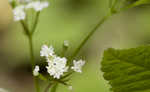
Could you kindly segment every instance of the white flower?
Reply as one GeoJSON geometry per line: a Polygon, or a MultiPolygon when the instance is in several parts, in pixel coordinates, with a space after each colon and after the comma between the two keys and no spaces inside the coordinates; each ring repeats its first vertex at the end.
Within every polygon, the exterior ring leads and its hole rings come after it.
{"type": "Polygon", "coordinates": [[[40,56],[44,57],[42,56],[44,56],[48,58],[49,57],[54,55],[54,48],[52,46],[48,47],[47,45],[43,45],[40,52],[40,56]]]}
{"type": "Polygon", "coordinates": [[[32,1],[34,2],[30,2],[30,3],[26,5],[26,9],[32,8],[36,11],[42,11],[43,9],[48,7],[49,6],[49,2],[45,1],[32,1]]]}
{"type": "Polygon", "coordinates": [[[8,92],[8,91],[2,88],[0,88],[0,92],[8,92]]]}
{"type": "Polygon", "coordinates": [[[74,66],[70,68],[72,69],[76,72],[82,73],[82,66],[84,66],[85,62],[86,61],[80,60],[78,61],[74,60],[73,62],[74,66]]]}
{"type": "Polygon", "coordinates": [[[14,20],[17,21],[24,20],[26,16],[24,9],[24,6],[23,5],[19,5],[21,6],[16,6],[18,7],[14,8],[13,12],[14,16],[14,20]]]}
{"type": "Polygon", "coordinates": [[[68,47],[69,45],[69,41],[67,40],[64,41],[64,46],[68,47]]]}
{"type": "Polygon", "coordinates": [[[34,68],[33,73],[34,76],[38,76],[39,74],[39,69],[40,71],[39,66],[35,66],[35,70],[34,68]]]}
{"type": "Polygon", "coordinates": [[[60,77],[65,73],[63,72],[67,72],[68,68],[66,65],[67,63],[67,59],[65,58],[55,57],[53,60],[48,62],[48,66],[46,66],[47,70],[47,72],[51,75],[49,76],[53,76],[55,78],[60,79],[60,77]]]}

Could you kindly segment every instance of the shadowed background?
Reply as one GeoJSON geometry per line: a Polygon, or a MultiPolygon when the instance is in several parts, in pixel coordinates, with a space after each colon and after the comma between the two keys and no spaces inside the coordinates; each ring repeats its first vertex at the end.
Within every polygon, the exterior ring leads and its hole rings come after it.
{"type": "MultiPolygon", "coordinates": [[[[82,74],[76,73],[70,82],[73,86],[74,92],[109,92],[109,86],[102,76],[104,74],[100,70],[100,62],[103,52],[103,50],[109,47],[118,48],[126,48],[135,47],[141,45],[150,44],[150,15],[149,6],[141,6],[121,13],[111,17],[107,22],[105,22],[103,26],[97,30],[97,31],[84,47],[80,53],[79,57],[87,60],[87,62],[82,74]]],[[[43,62],[40,57],[39,53],[41,45],[44,44],[52,45],[57,49],[55,49],[57,53],[60,53],[62,46],[64,40],[69,40],[70,44],[68,55],[73,51],[86,36],[102,17],[107,13],[108,1],[106,0],[50,0],[50,7],[42,12],[40,16],[40,22],[36,31],[34,38],[34,42],[35,52],[37,60],[36,61],[40,63],[43,62]]],[[[19,23],[13,22],[12,11],[9,5],[7,0],[0,0],[0,87],[8,89],[11,92],[33,92],[33,86],[31,76],[29,56],[29,50],[28,41],[26,37],[24,36],[23,31],[19,23]]],[[[57,92],[69,92],[66,86],[60,85],[57,92]]]]}

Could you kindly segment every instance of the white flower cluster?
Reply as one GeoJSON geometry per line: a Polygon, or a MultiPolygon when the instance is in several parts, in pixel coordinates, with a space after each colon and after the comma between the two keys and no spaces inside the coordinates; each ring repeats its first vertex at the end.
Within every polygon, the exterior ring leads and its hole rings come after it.
{"type": "Polygon", "coordinates": [[[77,72],[82,73],[82,67],[85,63],[85,61],[80,60],[78,61],[74,60],[73,63],[75,65],[70,68],[77,72]]]}
{"type": "MultiPolygon", "coordinates": [[[[52,76],[54,77],[52,78],[60,79],[60,78],[64,73],[68,71],[69,67],[68,65],[67,67],[67,59],[64,57],[62,58],[56,55],[54,51],[54,48],[52,46],[48,47],[47,45],[43,45],[40,52],[40,56],[45,57],[48,63],[48,66],[46,66],[47,71],[51,77],[52,76]]],[[[78,61],[74,60],[73,62],[74,66],[73,66],[69,69],[75,70],[73,71],[81,73],[82,71],[82,67],[85,63],[85,61],[80,60],[78,61]]],[[[37,76],[38,74],[39,69],[36,69],[36,66],[35,69],[33,72],[34,76],[37,76]]]]}
{"type": "Polygon", "coordinates": [[[30,2],[30,3],[26,5],[26,9],[32,8],[36,11],[42,11],[43,9],[48,7],[49,5],[50,4],[46,1],[41,2],[39,1],[32,1],[34,2],[30,2]]]}
{"type": "Polygon", "coordinates": [[[18,6],[13,10],[14,18],[15,21],[24,20],[26,16],[25,11],[24,13],[24,8],[26,8],[22,5],[18,6]]]}
{"type": "Polygon", "coordinates": [[[54,57],[55,58],[48,61],[48,66],[46,66],[47,70],[48,73],[55,78],[59,79],[61,75],[63,75],[64,72],[67,72],[68,68],[68,66],[66,66],[67,62],[67,59],[66,58],[54,57]]]}
{"type": "MultiPolygon", "coordinates": [[[[49,6],[49,2],[45,1],[41,1],[39,0],[35,1],[29,0],[19,0],[20,4],[13,9],[14,19],[16,21],[24,20],[26,17],[26,10],[31,9],[31,8],[35,10],[37,12],[44,10],[43,9],[48,7],[49,6]],[[25,2],[26,3],[22,3],[20,2],[25,2]]],[[[12,1],[13,0],[9,0],[10,4],[12,1]]]]}

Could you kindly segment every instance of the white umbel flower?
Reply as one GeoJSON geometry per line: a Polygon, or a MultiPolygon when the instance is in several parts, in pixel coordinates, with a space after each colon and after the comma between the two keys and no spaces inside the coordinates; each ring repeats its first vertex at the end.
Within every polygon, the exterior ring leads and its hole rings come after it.
{"type": "Polygon", "coordinates": [[[48,7],[49,6],[49,2],[45,1],[32,1],[34,2],[30,2],[30,3],[26,5],[26,9],[32,8],[36,11],[42,11],[43,9],[48,7]]]}
{"type": "Polygon", "coordinates": [[[85,62],[86,61],[80,60],[78,61],[74,60],[73,62],[74,66],[70,68],[72,69],[76,72],[82,73],[82,67],[84,66],[85,62]]]}
{"type": "Polygon", "coordinates": [[[15,8],[14,8],[13,12],[14,16],[14,20],[17,21],[24,20],[26,16],[26,14],[24,10],[25,6],[21,5],[19,6],[18,6],[15,8]]]}
{"type": "Polygon", "coordinates": [[[0,92],[9,92],[3,88],[0,88],[0,92]]]}
{"type": "Polygon", "coordinates": [[[34,76],[38,76],[39,74],[39,69],[40,71],[39,66],[35,66],[35,70],[34,68],[33,73],[34,76]]]}
{"type": "Polygon", "coordinates": [[[53,76],[55,78],[60,79],[60,77],[65,73],[63,72],[67,72],[68,68],[66,65],[67,63],[67,59],[65,58],[55,57],[53,60],[48,62],[48,66],[45,68],[47,68],[47,72],[51,75],[49,76],[53,76]]]}
{"type": "Polygon", "coordinates": [[[40,56],[48,58],[49,57],[54,55],[54,48],[52,46],[48,47],[47,45],[43,45],[40,52],[40,56]]]}

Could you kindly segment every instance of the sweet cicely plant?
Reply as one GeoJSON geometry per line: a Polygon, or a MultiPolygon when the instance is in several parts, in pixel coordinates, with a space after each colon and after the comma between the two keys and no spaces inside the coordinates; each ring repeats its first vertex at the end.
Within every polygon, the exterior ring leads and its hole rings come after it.
{"type": "MultiPolygon", "coordinates": [[[[45,74],[40,73],[42,72],[39,66],[35,60],[34,54],[33,37],[39,22],[40,15],[44,9],[50,6],[50,5],[49,1],[45,0],[9,0],[11,7],[12,5],[13,12],[12,10],[14,17],[14,21],[17,22],[21,23],[24,30],[24,34],[25,34],[29,41],[29,46],[31,63],[33,74],[33,78],[35,83],[36,92],[56,92],[58,84],[62,84],[69,88],[69,90],[73,91],[72,90],[72,86],[68,82],[70,79],[72,74],[76,72],[78,73],[82,73],[82,68],[85,64],[85,61],[81,59],[77,60],[74,59],[78,54],[81,49],[86,43],[89,39],[105,21],[115,14],[136,6],[145,4],[149,4],[150,1],[148,0],[108,0],[108,11],[106,15],[101,19],[83,40],[75,50],[70,57],[67,57],[63,54],[68,50],[69,44],[69,42],[68,41],[64,41],[63,47],[63,51],[61,55],[57,55],[57,53],[55,53],[53,46],[48,46],[45,44],[41,47],[40,56],[45,59],[46,64],[45,69],[46,67],[47,73],[45,74]],[[41,88],[39,81],[40,80],[44,81],[48,83],[47,88],[46,86],[44,90],[39,89],[41,88]]],[[[113,91],[116,92],[121,92],[119,91],[113,91]]]]}
{"type": "MultiPolygon", "coordinates": [[[[42,11],[43,10],[49,6],[49,2],[47,1],[33,0],[11,0],[10,3],[12,5],[14,17],[14,21],[19,22],[21,23],[23,28],[24,28],[25,35],[26,35],[29,41],[30,49],[31,62],[35,84],[36,92],[48,92],[49,90],[49,88],[53,87],[53,91],[52,89],[51,92],[55,92],[56,88],[59,83],[64,85],[68,87],[69,90],[72,90],[72,88],[71,84],[66,83],[69,81],[70,75],[71,75],[75,72],[82,73],[82,66],[84,66],[85,62],[84,60],[74,60],[73,58],[69,58],[69,59],[63,56],[63,54],[62,52],[62,56],[58,56],[54,51],[54,48],[51,46],[44,45],[41,47],[40,56],[44,58],[46,63],[48,64],[44,67],[48,70],[47,71],[48,76],[41,73],[40,72],[40,67],[37,65],[36,64],[34,56],[33,47],[33,36],[39,21],[39,16],[42,11]],[[49,83],[49,85],[44,89],[46,90],[42,91],[40,89],[39,79],[45,81],[49,83]],[[31,21],[27,18],[32,17],[31,21]],[[32,23],[29,22],[32,21],[32,23]]],[[[63,52],[68,51],[67,50],[69,46],[69,42],[68,41],[64,41],[63,48],[64,49],[63,52]]]]}

